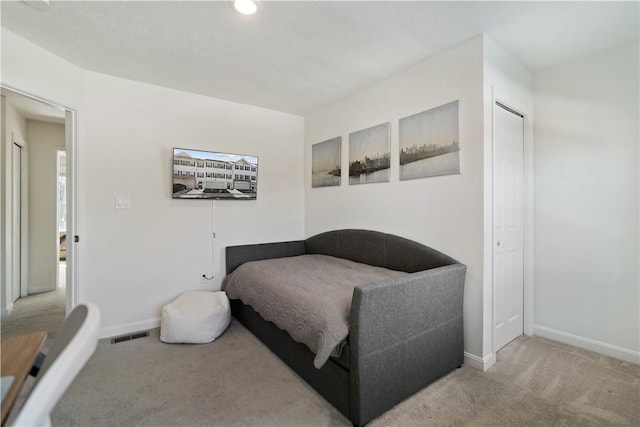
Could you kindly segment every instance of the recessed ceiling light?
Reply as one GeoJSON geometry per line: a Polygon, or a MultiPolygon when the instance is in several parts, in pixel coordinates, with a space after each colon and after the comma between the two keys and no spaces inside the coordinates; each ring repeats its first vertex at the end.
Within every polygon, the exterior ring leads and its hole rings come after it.
{"type": "Polygon", "coordinates": [[[235,10],[240,13],[244,15],[251,15],[256,13],[257,9],[257,5],[256,1],[252,0],[233,0],[232,3],[235,10]]]}

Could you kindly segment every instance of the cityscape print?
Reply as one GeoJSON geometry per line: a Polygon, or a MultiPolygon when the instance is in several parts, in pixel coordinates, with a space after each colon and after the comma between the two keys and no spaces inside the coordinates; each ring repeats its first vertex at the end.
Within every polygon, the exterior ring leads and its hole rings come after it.
{"type": "Polygon", "coordinates": [[[342,137],[337,137],[332,139],[312,145],[312,188],[335,186],[341,185],[341,165],[342,137]]]}
{"type": "Polygon", "coordinates": [[[459,100],[400,119],[399,124],[399,146],[400,180],[405,180],[460,173],[459,118],[459,100]]]}
{"type": "Polygon", "coordinates": [[[390,159],[390,123],[388,122],[382,124],[349,134],[349,184],[354,185],[389,181],[390,159]]]}

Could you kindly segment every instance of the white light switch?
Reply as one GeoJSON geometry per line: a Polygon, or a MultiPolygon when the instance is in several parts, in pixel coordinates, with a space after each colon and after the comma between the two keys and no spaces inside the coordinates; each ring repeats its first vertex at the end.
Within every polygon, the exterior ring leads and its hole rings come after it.
{"type": "Polygon", "coordinates": [[[119,196],[115,198],[115,208],[118,209],[130,209],[130,201],[129,196],[119,196]]]}

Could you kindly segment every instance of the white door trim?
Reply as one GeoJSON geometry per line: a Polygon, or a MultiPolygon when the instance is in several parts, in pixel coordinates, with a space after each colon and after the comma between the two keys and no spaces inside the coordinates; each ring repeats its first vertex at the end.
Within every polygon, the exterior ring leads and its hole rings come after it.
{"type": "Polygon", "coordinates": [[[78,277],[79,266],[77,248],[77,243],[74,237],[78,235],[78,189],[79,185],[78,172],[78,144],[77,140],[78,130],[77,110],[66,109],[65,130],[65,136],[67,151],[66,178],[67,200],[67,213],[66,278],[66,283],[65,290],[67,315],[77,305],[79,298],[79,283],[78,277]]]}
{"type": "Polygon", "coordinates": [[[52,180],[53,184],[52,188],[53,194],[53,205],[55,208],[55,222],[54,227],[55,233],[55,237],[53,241],[55,258],[54,261],[56,275],[55,284],[55,290],[60,286],[59,281],[60,248],[59,237],[59,232],[58,228],[60,219],[59,205],[58,201],[59,189],[59,173],[60,169],[59,162],[59,153],[62,152],[66,154],[66,147],[54,146],[52,149],[53,153],[52,157],[55,164],[54,171],[54,176],[52,180]]]}
{"type": "MultiPolygon", "coordinates": [[[[523,243],[523,264],[524,286],[523,298],[524,322],[524,334],[532,335],[534,331],[533,312],[534,307],[533,294],[533,163],[533,114],[531,110],[508,93],[504,92],[499,88],[492,86],[492,102],[491,115],[492,131],[491,158],[493,158],[493,143],[495,123],[494,109],[499,107],[495,104],[498,102],[521,114],[524,121],[524,138],[523,191],[523,226],[524,230],[523,243]]],[[[495,322],[495,292],[493,280],[493,250],[491,256],[491,284],[492,288],[491,307],[491,341],[493,355],[497,352],[493,326],[495,322]]],[[[491,204],[491,223],[493,224],[493,208],[491,204]]],[[[493,242],[493,229],[490,239],[493,242]]],[[[493,194],[490,201],[492,205],[493,194]]]]}
{"type": "Polygon", "coordinates": [[[22,148],[20,165],[21,171],[20,182],[21,215],[20,234],[20,256],[21,258],[20,271],[21,278],[20,283],[20,297],[24,297],[28,296],[28,233],[29,229],[28,224],[28,146],[26,142],[20,139],[12,132],[11,144],[16,144],[22,148]]]}

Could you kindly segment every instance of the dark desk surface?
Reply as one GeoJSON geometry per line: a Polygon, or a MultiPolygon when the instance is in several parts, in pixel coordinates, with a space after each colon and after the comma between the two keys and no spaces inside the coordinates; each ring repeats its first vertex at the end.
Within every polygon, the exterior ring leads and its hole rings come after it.
{"type": "Polygon", "coordinates": [[[29,373],[39,351],[46,338],[46,332],[36,332],[28,334],[12,337],[3,338],[0,342],[0,376],[14,376],[13,382],[7,394],[2,401],[1,406],[1,423],[4,424],[6,418],[17,398],[25,380],[29,373]]]}

